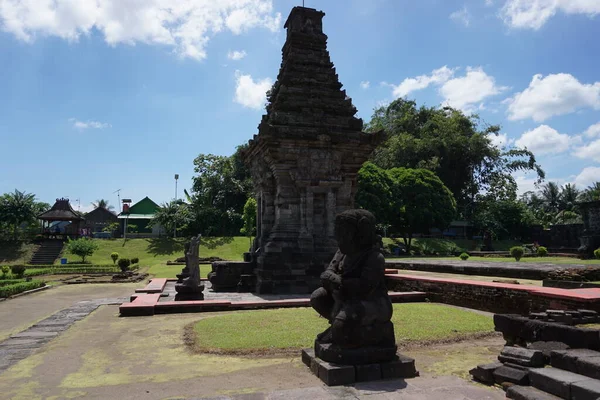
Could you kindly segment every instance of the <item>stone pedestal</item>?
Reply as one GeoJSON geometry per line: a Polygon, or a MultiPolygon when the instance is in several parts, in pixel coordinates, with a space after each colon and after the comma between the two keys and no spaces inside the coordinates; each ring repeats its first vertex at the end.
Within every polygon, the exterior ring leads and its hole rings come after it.
{"type": "Polygon", "coordinates": [[[304,349],[302,352],[302,360],[305,365],[310,368],[312,372],[328,386],[349,385],[358,382],[373,381],[385,379],[402,379],[420,376],[415,367],[414,359],[400,354],[394,354],[391,360],[382,362],[373,362],[369,364],[341,364],[328,362],[323,360],[316,356],[314,349],[304,349]]]}

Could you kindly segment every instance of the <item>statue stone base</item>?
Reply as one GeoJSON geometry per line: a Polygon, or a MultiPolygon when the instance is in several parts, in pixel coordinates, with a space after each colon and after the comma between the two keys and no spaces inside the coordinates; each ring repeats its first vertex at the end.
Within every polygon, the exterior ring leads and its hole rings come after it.
{"type": "Polygon", "coordinates": [[[189,276],[181,279],[181,282],[176,283],[175,288],[177,294],[175,297],[175,301],[189,300],[203,300],[204,298],[203,292],[204,288],[200,281],[199,262],[199,250],[200,236],[196,236],[191,239],[185,255],[186,263],[186,268],[189,272],[189,276]]]}
{"type": "MultiPolygon", "coordinates": [[[[344,364],[329,362],[317,357],[313,349],[304,349],[302,352],[302,360],[305,365],[310,368],[311,372],[324,382],[327,386],[348,385],[360,382],[373,381],[385,379],[404,379],[419,376],[419,372],[415,369],[415,361],[411,358],[394,352],[392,357],[389,361],[381,362],[372,362],[368,364],[344,364]]],[[[364,350],[363,348],[354,350],[358,353],[364,350]]],[[[389,353],[381,355],[387,358],[389,353]]],[[[375,351],[379,352],[383,349],[379,348],[375,351]]],[[[364,361],[368,357],[363,357],[364,361]]]]}

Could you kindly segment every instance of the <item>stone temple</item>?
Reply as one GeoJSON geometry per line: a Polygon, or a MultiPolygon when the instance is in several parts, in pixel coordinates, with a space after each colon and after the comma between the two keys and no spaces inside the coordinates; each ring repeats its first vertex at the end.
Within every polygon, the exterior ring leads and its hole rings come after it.
{"type": "Polygon", "coordinates": [[[287,38],[282,50],[283,57],[277,80],[268,95],[267,110],[258,127],[259,133],[251,140],[243,156],[252,173],[258,206],[257,235],[249,260],[252,264],[254,290],[259,293],[307,293],[319,287],[319,277],[338,248],[334,238],[335,215],[352,208],[357,186],[357,172],[383,137],[383,132],[369,134],[362,132],[363,121],[355,117],[357,110],[342,88],[327,49],[327,38],[322,28],[323,11],[302,7],[294,7],[285,23],[287,38]]]}

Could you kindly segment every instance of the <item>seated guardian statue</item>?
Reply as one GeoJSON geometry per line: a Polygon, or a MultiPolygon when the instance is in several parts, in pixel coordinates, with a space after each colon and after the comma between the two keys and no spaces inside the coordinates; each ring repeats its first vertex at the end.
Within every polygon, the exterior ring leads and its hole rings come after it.
{"type": "Polygon", "coordinates": [[[318,313],[329,321],[331,327],[317,336],[316,344],[327,344],[342,349],[354,349],[362,347],[380,347],[391,349],[391,355],[395,354],[395,340],[393,326],[391,319],[393,311],[385,283],[385,260],[379,249],[380,239],[376,234],[374,215],[366,210],[355,209],[346,211],[336,216],[335,225],[335,235],[339,248],[330,264],[321,276],[322,286],[311,294],[311,305],[318,313]]]}

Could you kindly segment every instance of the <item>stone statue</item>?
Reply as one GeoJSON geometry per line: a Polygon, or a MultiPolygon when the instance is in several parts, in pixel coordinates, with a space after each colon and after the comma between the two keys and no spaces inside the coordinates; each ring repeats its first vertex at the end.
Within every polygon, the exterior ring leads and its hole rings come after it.
{"type": "Polygon", "coordinates": [[[203,293],[204,285],[200,285],[199,253],[200,235],[199,235],[192,238],[190,242],[189,247],[185,255],[186,261],[186,267],[189,272],[189,276],[183,279],[181,283],[177,283],[175,287],[177,294],[175,300],[203,300],[203,293]]]}
{"type": "Polygon", "coordinates": [[[184,244],[184,252],[185,266],[182,270],[181,273],[176,275],[177,279],[178,277],[177,283],[183,283],[184,279],[190,276],[190,273],[188,265],[188,254],[190,246],[190,242],[188,242],[184,244]]]}
{"type": "Polygon", "coordinates": [[[329,266],[321,275],[322,287],[313,292],[311,298],[311,305],[318,313],[329,321],[331,327],[317,336],[315,343],[315,355],[326,361],[344,364],[365,364],[389,361],[395,357],[396,349],[394,331],[391,319],[393,311],[385,283],[385,260],[379,249],[379,241],[375,231],[375,217],[367,210],[348,210],[336,216],[335,223],[335,235],[339,248],[329,266]]]}

